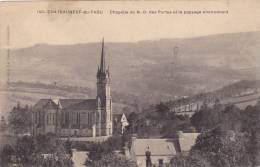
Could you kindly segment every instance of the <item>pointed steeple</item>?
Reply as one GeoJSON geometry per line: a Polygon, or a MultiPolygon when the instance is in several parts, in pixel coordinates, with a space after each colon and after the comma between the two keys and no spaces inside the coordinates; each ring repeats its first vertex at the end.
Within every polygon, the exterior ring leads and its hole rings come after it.
{"type": "Polygon", "coordinates": [[[106,71],[105,58],[104,44],[104,37],[102,40],[102,47],[101,56],[100,69],[101,72],[105,72],[106,71]]]}
{"type": "Polygon", "coordinates": [[[98,79],[102,79],[109,78],[109,67],[107,67],[105,60],[105,54],[104,41],[104,37],[102,40],[101,55],[100,65],[98,66],[97,77],[98,79]]]}

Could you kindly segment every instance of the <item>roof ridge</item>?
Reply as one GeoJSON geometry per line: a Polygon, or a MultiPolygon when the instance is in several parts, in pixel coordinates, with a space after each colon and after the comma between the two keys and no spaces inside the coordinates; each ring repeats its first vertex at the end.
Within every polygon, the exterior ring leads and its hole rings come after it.
{"type": "Polygon", "coordinates": [[[91,103],[94,103],[94,107],[96,107],[96,99],[81,99],[79,100],[83,100],[75,103],[69,104],[71,105],[66,106],[67,110],[69,108],[75,108],[73,109],[77,108],[75,109],[79,108],[83,107],[79,105],[83,105],[84,107],[84,103],[89,104],[87,107],[86,110],[88,107],[93,108],[93,104],[91,103]]]}

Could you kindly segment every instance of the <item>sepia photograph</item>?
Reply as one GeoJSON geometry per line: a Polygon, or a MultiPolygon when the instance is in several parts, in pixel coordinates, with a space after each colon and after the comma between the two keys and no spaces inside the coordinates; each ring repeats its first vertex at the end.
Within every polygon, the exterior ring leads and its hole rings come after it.
{"type": "Polygon", "coordinates": [[[7,167],[260,167],[260,9],[260,0],[191,0],[153,1],[6,1],[0,1],[0,167],[7,167]]]}

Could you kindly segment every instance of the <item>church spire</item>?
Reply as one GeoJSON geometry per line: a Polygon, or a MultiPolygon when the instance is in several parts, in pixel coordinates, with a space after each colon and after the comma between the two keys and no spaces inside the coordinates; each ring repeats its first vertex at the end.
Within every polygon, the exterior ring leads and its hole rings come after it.
{"type": "Polygon", "coordinates": [[[101,56],[100,65],[98,67],[97,74],[97,78],[109,78],[109,69],[106,65],[105,58],[105,52],[104,41],[104,37],[102,40],[101,52],[101,56]]]}
{"type": "Polygon", "coordinates": [[[99,64],[97,75],[97,98],[96,96],[97,104],[96,118],[97,122],[97,134],[99,134],[99,136],[111,136],[112,134],[112,101],[110,91],[110,83],[109,68],[107,65],[106,67],[105,58],[104,38],[102,40],[101,55],[100,66],[99,64]]]}
{"type": "Polygon", "coordinates": [[[101,72],[105,72],[106,71],[105,58],[104,44],[104,37],[102,40],[102,47],[101,56],[100,69],[101,72]]]}

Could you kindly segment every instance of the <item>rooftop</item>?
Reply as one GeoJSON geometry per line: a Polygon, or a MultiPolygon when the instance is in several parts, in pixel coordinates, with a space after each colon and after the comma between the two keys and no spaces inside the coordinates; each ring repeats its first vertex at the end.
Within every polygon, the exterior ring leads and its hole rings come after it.
{"type": "Polygon", "coordinates": [[[179,143],[180,151],[182,152],[186,152],[190,151],[192,146],[195,144],[196,140],[200,133],[180,133],[179,136],[179,143]]]}
{"type": "Polygon", "coordinates": [[[177,139],[140,139],[134,138],[132,139],[132,143],[131,152],[135,154],[135,156],[145,156],[145,152],[149,150],[150,151],[152,156],[173,156],[177,154],[179,152],[186,152],[190,151],[192,147],[196,142],[197,137],[201,133],[186,133],[180,132],[179,134],[179,138],[177,139]]]}
{"type": "Polygon", "coordinates": [[[85,109],[88,110],[92,110],[96,108],[96,99],[41,99],[34,105],[34,109],[42,109],[49,105],[51,105],[58,108],[63,109],[83,110],[85,109]]]}
{"type": "Polygon", "coordinates": [[[150,151],[152,156],[158,155],[162,155],[171,156],[175,155],[176,153],[175,147],[174,140],[170,139],[134,139],[133,143],[132,144],[132,148],[136,156],[145,156],[145,152],[148,150],[150,151]]]}

